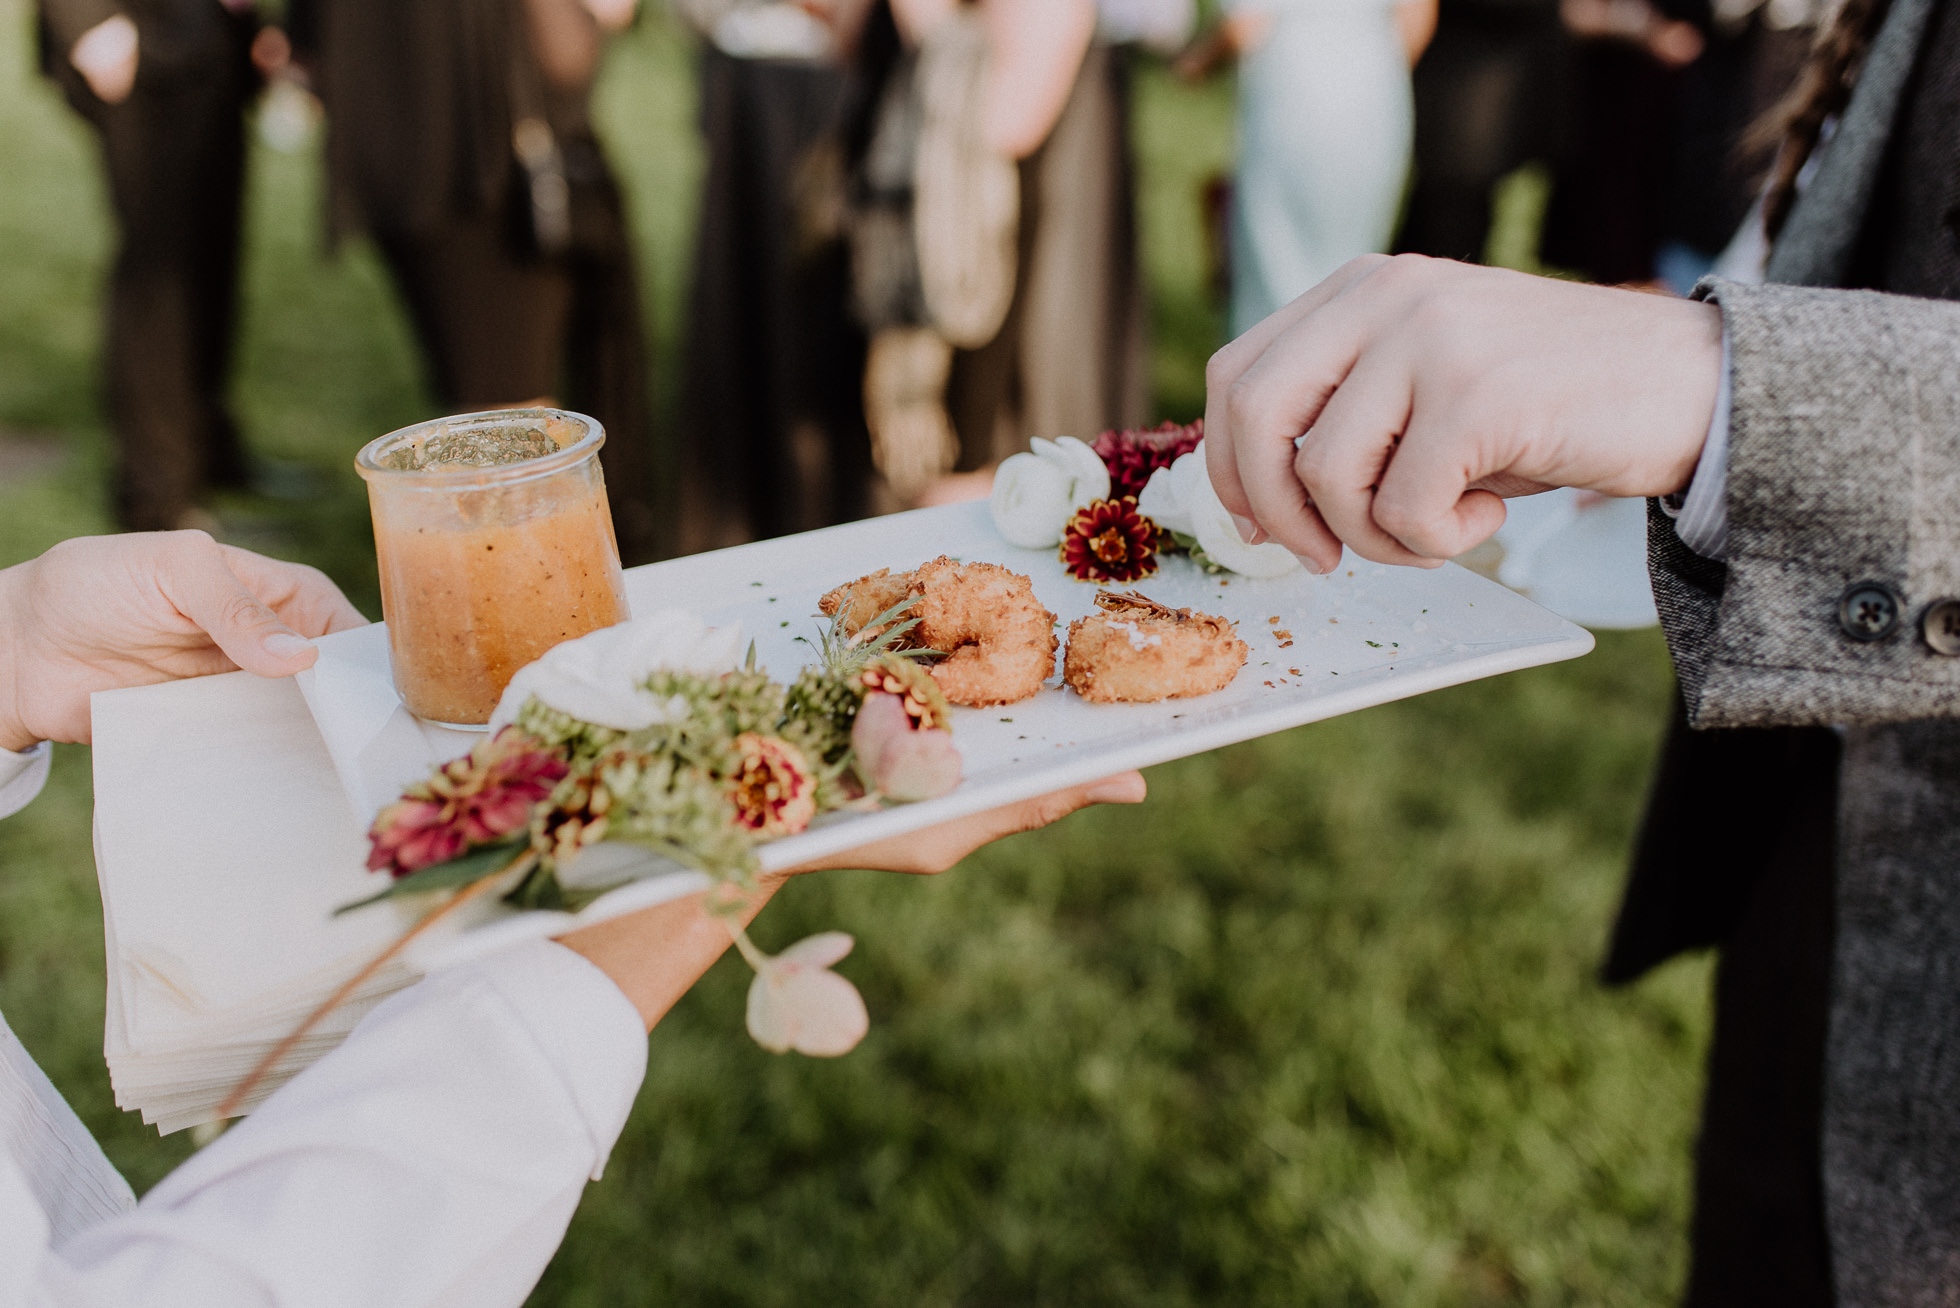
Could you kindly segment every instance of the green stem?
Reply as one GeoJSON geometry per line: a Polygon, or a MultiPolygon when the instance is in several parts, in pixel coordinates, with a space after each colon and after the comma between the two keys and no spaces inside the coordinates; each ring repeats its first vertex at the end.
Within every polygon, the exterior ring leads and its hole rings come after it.
{"type": "Polygon", "coordinates": [[[770,956],[762,952],[750,939],[742,925],[724,918],[726,926],[737,949],[756,973],[763,974],[770,960],[770,956]]]}

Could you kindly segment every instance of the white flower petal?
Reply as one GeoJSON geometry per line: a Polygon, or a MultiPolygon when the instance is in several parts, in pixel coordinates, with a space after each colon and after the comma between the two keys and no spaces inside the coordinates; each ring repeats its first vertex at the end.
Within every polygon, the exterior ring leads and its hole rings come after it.
{"type": "Polygon", "coordinates": [[[791,1014],[769,974],[759,973],[753,979],[747,996],[746,1015],[747,1029],[756,1043],[773,1053],[786,1053],[794,1046],[791,1014]]]}
{"type": "Polygon", "coordinates": [[[792,1048],[809,1057],[839,1057],[854,1048],[869,1030],[868,1012],[859,991],[845,978],[825,969],[795,973],[783,987],[783,998],[793,1015],[794,1039],[792,1048]]]}
{"type": "Polygon", "coordinates": [[[1282,546],[1270,541],[1253,547],[1246,544],[1210,481],[1201,441],[1197,448],[1176,460],[1170,470],[1169,489],[1188,526],[1170,528],[1195,537],[1200,547],[1214,563],[1252,578],[1270,578],[1284,575],[1300,567],[1299,560],[1282,546]]]}
{"type": "Polygon", "coordinates": [[[711,677],[736,668],[743,645],[740,624],[711,629],[695,614],[670,609],[561,643],[515,674],[490,721],[493,732],[512,721],[525,702],[532,697],[578,719],[624,731],[637,730],[669,719],[672,709],[638,687],[654,671],[664,669],[711,677]]]}
{"type": "Polygon", "coordinates": [[[1195,524],[1195,516],[1208,501],[1216,501],[1217,497],[1210,481],[1202,441],[1199,446],[1174,461],[1170,468],[1170,488],[1182,512],[1195,524]]]}
{"type": "Polygon", "coordinates": [[[1301,567],[1300,560],[1282,546],[1271,541],[1256,545],[1247,545],[1239,534],[1235,525],[1221,505],[1217,516],[1199,520],[1193,533],[1203,551],[1213,562],[1250,578],[1263,579],[1283,576],[1301,567]]]}
{"type": "Polygon", "coordinates": [[[848,980],[829,970],[825,964],[842,958],[852,946],[851,937],[844,933],[830,932],[807,938],[767,961],[752,982],[747,999],[747,1026],[752,1036],[762,1047],[778,1053],[794,1050],[809,1056],[834,1057],[852,1050],[868,1030],[868,1013],[859,993],[848,980]]]}
{"type": "Polygon", "coordinates": [[[990,511],[997,531],[1011,544],[1025,548],[1048,548],[1058,543],[1071,511],[1072,479],[1061,467],[1034,454],[1012,454],[997,468],[990,500],[990,511]]]}
{"type": "Polygon", "coordinates": [[[1163,529],[1188,535],[1193,531],[1190,517],[1177,495],[1171,468],[1159,468],[1154,470],[1139,497],[1138,511],[1163,529]]]}
{"type": "Polygon", "coordinates": [[[780,960],[806,967],[831,967],[848,955],[854,947],[854,937],[842,931],[830,931],[813,935],[791,945],[775,957],[780,960]]]}
{"type": "Polygon", "coordinates": [[[1107,467],[1091,446],[1075,437],[1062,437],[1052,442],[1036,439],[1033,443],[1042,457],[1063,468],[1073,479],[1070,497],[1071,510],[1078,509],[1096,501],[1108,498],[1112,486],[1107,467]]]}

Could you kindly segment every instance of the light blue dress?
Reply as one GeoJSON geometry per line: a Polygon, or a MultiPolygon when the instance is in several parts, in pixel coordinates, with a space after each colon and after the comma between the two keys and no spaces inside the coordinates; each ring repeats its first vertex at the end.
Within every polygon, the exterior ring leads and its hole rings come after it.
{"type": "Polygon", "coordinates": [[[1351,257],[1387,249],[1401,200],[1412,149],[1413,105],[1408,63],[1393,16],[1398,0],[1227,0],[1229,13],[1264,12],[1273,18],[1267,38],[1243,58],[1239,74],[1239,159],[1232,220],[1231,332],[1235,337],[1325,278],[1351,257]]]}

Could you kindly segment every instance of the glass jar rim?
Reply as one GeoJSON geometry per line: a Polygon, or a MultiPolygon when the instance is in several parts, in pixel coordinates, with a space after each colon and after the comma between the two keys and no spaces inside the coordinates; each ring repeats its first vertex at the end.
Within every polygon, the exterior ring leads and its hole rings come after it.
{"type": "Polygon", "coordinates": [[[368,442],[356,454],[355,469],[364,480],[401,489],[453,490],[510,485],[547,476],[588,461],[607,439],[602,425],[588,414],[548,407],[525,407],[490,410],[435,418],[393,431],[368,442]],[[418,469],[389,468],[379,463],[380,455],[405,443],[439,431],[520,421],[572,423],[584,428],[578,439],[550,453],[512,463],[483,466],[463,465],[418,469]]]}

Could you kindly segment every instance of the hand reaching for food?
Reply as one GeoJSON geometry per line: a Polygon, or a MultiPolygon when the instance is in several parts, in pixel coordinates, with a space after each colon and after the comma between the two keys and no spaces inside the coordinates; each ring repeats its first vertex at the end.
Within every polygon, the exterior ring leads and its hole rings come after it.
{"type": "Polygon", "coordinates": [[[1207,369],[1206,464],[1222,504],[1325,574],[1338,565],[1342,543],[1374,562],[1437,566],[1489,537],[1505,519],[1500,497],[1569,485],[1621,497],[1671,494],[1689,482],[1713,415],[1722,356],[1722,315],[1713,305],[1413,256],[1364,256],[1215,353],[1207,369]]]}

